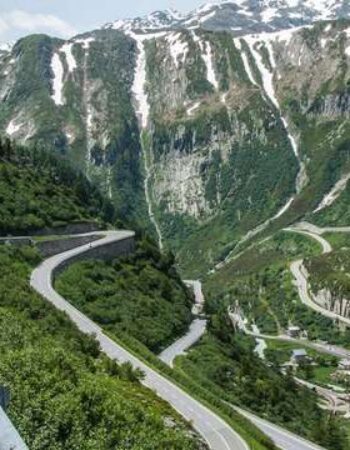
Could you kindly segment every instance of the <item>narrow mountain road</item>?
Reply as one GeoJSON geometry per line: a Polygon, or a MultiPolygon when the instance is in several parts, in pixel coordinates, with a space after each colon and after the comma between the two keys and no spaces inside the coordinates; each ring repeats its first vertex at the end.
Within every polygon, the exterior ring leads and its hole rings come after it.
{"type": "MultiPolygon", "coordinates": [[[[300,259],[291,263],[290,270],[294,277],[296,287],[297,287],[299,296],[302,303],[319,313],[327,317],[341,322],[350,327],[350,319],[347,318],[328,310],[322,306],[315,302],[310,292],[308,280],[308,274],[302,259],[300,259]]],[[[309,223],[303,222],[294,227],[287,228],[285,231],[298,233],[310,237],[322,245],[322,253],[325,254],[332,252],[332,247],[328,241],[320,235],[326,232],[350,232],[350,227],[333,227],[320,228],[309,223]]]]}
{"type": "Polygon", "coordinates": [[[206,326],[207,322],[205,319],[195,319],[191,324],[188,333],[177,340],[174,343],[159,354],[159,358],[165,363],[171,367],[173,366],[174,359],[178,356],[185,354],[185,352],[203,336],[206,330],[206,326]]]}
{"type": "Polygon", "coordinates": [[[242,409],[237,407],[233,407],[237,412],[244,416],[268,436],[269,436],[278,447],[283,450],[324,450],[323,448],[292,433],[279,426],[275,425],[270,422],[263,419],[253,414],[242,409]]]}
{"type": "MultiPolygon", "coordinates": [[[[196,318],[191,324],[187,334],[181,337],[159,354],[159,357],[163,362],[171,367],[173,367],[174,360],[177,356],[185,354],[185,352],[203,336],[206,330],[207,323],[207,319],[196,318]]],[[[195,295],[195,303],[192,310],[192,314],[201,314],[204,306],[204,299],[201,282],[197,280],[184,281],[184,283],[192,287],[195,295]]]]}
{"type": "Polygon", "coordinates": [[[167,379],[141,361],[107,336],[99,326],[74,307],[55,291],[52,284],[54,270],[78,255],[89,252],[93,248],[109,245],[117,241],[121,241],[134,235],[134,232],[122,231],[107,231],[96,233],[104,237],[92,244],[84,245],[46,259],[41,265],[32,272],[30,283],[34,289],[57,308],[65,312],[81,331],[87,334],[94,334],[104,353],[111,358],[121,362],[130,362],[134,368],[141,369],[145,375],[143,384],[156,392],[159,396],[170,404],[182,417],[191,422],[193,426],[206,441],[212,450],[249,450],[248,444],[222,419],[203,405],[167,379]]]}

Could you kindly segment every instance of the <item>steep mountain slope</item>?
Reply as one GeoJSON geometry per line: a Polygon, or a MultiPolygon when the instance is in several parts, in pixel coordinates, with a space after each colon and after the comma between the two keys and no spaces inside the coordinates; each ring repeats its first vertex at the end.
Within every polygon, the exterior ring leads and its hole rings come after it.
{"type": "Polygon", "coordinates": [[[350,21],[338,17],[349,17],[349,5],[345,2],[325,2],[225,2],[205,6],[187,16],[207,14],[211,17],[198,28],[174,12],[158,12],[147,18],[115,23],[98,30],[64,41],[42,36],[28,36],[0,54],[0,129],[15,139],[25,142],[42,142],[67,155],[93,179],[98,181],[115,205],[118,217],[141,224],[159,236],[159,243],[175,249],[185,270],[203,272],[217,264],[234,251],[237,245],[248,240],[275,222],[285,224],[315,211],[316,219],[327,211],[328,205],[345,189],[348,177],[350,21]],[[208,26],[222,14],[229,20],[238,20],[243,11],[257,22],[262,14],[272,19],[254,27],[233,31],[231,26],[208,26]],[[337,18],[333,21],[309,23],[326,18],[337,18]]]}
{"type": "Polygon", "coordinates": [[[63,227],[69,224],[90,223],[101,226],[106,221],[114,221],[114,211],[111,202],[102,196],[96,186],[92,185],[83,174],[72,168],[65,159],[46,151],[36,148],[30,149],[14,145],[8,140],[0,140],[0,235],[29,234],[39,230],[63,227]]]}
{"type": "Polygon", "coordinates": [[[133,55],[136,50],[134,41],[119,32],[98,31],[74,39],[72,42],[65,42],[40,35],[31,36],[21,40],[11,50],[0,55],[0,91],[1,109],[0,118],[1,126],[11,137],[24,143],[39,142],[67,155],[92,178],[100,182],[105,191],[114,201],[118,208],[119,217],[141,217],[147,213],[143,203],[143,188],[139,155],[140,151],[139,136],[136,118],[131,102],[130,90],[132,81],[135,59],[133,55]]]}

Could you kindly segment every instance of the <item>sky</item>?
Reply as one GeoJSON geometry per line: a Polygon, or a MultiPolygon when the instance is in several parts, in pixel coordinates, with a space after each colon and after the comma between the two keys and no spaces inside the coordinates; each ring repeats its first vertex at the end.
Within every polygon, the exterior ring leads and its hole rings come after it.
{"type": "Polygon", "coordinates": [[[68,38],[79,32],[90,30],[117,19],[142,15],[158,9],[165,9],[171,7],[183,12],[188,11],[206,2],[206,0],[0,0],[0,42],[12,41],[31,33],[46,33],[54,36],[68,38]]]}

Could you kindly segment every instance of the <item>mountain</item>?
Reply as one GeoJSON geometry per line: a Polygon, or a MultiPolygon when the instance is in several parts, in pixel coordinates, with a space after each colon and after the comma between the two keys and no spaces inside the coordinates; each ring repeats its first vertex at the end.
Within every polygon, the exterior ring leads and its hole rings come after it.
{"type": "Polygon", "coordinates": [[[116,23],[75,37],[66,41],[42,35],[33,35],[20,40],[9,50],[0,53],[0,129],[13,139],[26,143],[40,143],[54,151],[66,155],[93,180],[97,181],[113,202],[118,216],[125,222],[136,222],[158,236],[159,243],[175,250],[182,268],[189,274],[201,274],[213,268],[256,236],[270,228],[284,226],[302,217],[311,217],[318,221],[334,207],[340,220],[342,208],[338,206],[350,172],[348,161],[350,133],[349,124],[350,102],[349,90],[350,38],[349,5],[345,2],[251,2],[209,4],[186,17],[213,14],[202,27],[180,26],[186,20],[174,12],[154,13],[147,18],[116,23]],[[252,35],[235,33],[210,29],[210,21],[225,11],[226,19],[241,17],[245,7],[255,16],[277,7],[269,22],[261,22],[252,35]],[[297,9],[303,19],[291,19],[297,9]],[[336,20],[316,21],[327,16],[336,20]]]}
{"type": "Polygon", "coordinates": [[[123,31],[138,30],[145,32],[152,30],[183,29],[196,29],[200,28],[215,31],[230,31],[237,35],[266,32],[306,25],[322,20],[331,20],[350,17],[350,4],[344,0],[234,0],[229,1],[223,0],[205,4],[187,14],[181,14],[173,10],[156,11],[146,16],[123,20],[118,20],[108,24],[104,27],[123,31]]]}

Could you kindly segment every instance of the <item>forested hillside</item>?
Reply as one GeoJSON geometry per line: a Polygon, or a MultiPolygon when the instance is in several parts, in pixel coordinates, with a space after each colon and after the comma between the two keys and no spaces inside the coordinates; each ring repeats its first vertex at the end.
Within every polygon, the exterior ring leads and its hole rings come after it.
{"type": "Polygon", "coordinates": [[[47,227],[51,228],[82,221],[107,221],[111,222],[115,219],[113,205],[101,195],[97,187],[89,182],[84,175],[71,167],[67,160],[40,147],[27,148],[16,145],[7,139],[2,139],[0,143],[0,231],[1,235],[12,234],[27,234],[47,227]]]}
{"type": "MultiPolygon", "coordinates": [[[[29,283],[30,272],[42,261],[34,246],[17,247],[9,245],[0,245],[0,260],[2,269],[0,279],[0,384],[10,388],[11,400],[8,414],[31,450],[56,449],[103,450],[119,448],[140,449],[202,449],[207,448],[190,427],[164,402],[149,390],[141,386],[142,373],[136,372],[127,364],[120,365],[110,360],[102,354],[94,338],[83,334],[60,312],[31,290],[29,283]]],[[[43,227],[67,224],[83,220],[94,220],[101,221],[113,219],[113,208],[85,178],[69,167],[66,161],[42,150],[14,146],[7,141],[2,141],[0,147],[1,192],[0,213],[2,233],[29,233],[43,227]]],[[[171,283],[167,276],[163,274],[163,283],[171,283]]],[[[183,291],[185,302],[191,301],[183,291]]]]}

